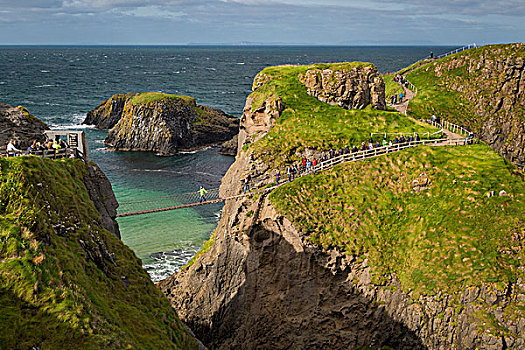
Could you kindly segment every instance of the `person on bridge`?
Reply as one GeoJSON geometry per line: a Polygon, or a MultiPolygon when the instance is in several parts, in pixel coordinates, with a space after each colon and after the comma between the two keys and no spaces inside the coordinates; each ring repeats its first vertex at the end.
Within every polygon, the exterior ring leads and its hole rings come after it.
{"type": "Polygon", "coordinates": [[[207,192],[208,191],[204,188],[205,187],[201,185],[199,191],[198,191],[200,195],[200,198],[199,203],[205,201],[206,201],[205,195],[207,192]]]}

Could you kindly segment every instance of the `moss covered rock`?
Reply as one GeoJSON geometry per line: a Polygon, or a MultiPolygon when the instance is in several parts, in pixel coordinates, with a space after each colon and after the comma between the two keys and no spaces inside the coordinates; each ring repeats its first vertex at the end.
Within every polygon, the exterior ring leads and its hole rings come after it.
{"type": "Polygon", "coordinates": [[[56,161],[34,157],[0,158],[0,347],[4,349],[115,349],[120,348],[147,349],[192,349],[197,347],[196,341],[189,335],[173,310],[142,268],[140,259],[113,234],[107,231],[84,183],[86,177],[93,177],[81,161],[67,159],[56,161]]]}

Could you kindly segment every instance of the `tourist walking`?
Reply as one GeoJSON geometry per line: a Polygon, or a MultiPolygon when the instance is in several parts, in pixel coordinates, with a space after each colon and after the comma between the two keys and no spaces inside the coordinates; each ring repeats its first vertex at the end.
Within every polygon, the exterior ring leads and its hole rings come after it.
{"type": "Polygon", "coordinates": [[[199,191],[198,191],[200,195],[200,198],[199,203],[205,201],[206,201],[205,195],[207,192],[208,191],[204,188],[205,187],[201,185],[199,191]]]}
{"type": "Polygon", "coordinates": [[[244,181],[244,193],[245,195],[247,191],[248,192],[251,193],[250,186],[249,187],[249,182],[248,178],[245,178],[244,181]]]}
{"type": "Polygon", "coordinates": [[[275,175],[275,182],[278,186],[279,185],[280,175],[280,171],[278,168],[275,175]]]}

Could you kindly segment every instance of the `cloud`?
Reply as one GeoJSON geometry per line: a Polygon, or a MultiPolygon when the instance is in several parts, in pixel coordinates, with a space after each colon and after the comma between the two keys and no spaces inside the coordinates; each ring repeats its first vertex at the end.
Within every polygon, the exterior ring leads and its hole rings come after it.
{"type": "MultiPolygon", "coordinates": [[[[166,33],[170,31],[181,33],[175,39],[190,42],[219,42],[253,41],[269,43],[396,43],[468,42],[498,38],[517,38],[525,36],[524,28],[520,23],[525,12],[525,0],[496,0],[492,2],[481,0],[258,0],[1,0],[4,13],[0,18],[0,24],[11,23],[0,28],[4,40],[16,40],[28,30],[16,31],[17,26],[30,26],[45,34],[47,29],[54,42],[65,36],[64,31],[79,33],[86,28],[97,28],[97,33],[80,33],[94,42],[111,38],[137,38],[139,31],[143,42],[148,40],[147,31],[155,32],[154,40],[159,40],[159,32],[166,33]],[[118,35],[120,30],[127,35],[118,35]]],[[[169,35],[164,40],[174,40],[169,35]]]]}

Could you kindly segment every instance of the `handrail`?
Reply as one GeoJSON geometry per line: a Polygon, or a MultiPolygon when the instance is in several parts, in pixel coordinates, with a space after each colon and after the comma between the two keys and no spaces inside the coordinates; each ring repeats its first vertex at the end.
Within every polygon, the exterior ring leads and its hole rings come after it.
{"type": "Polygon", "coordinates": [[[416,61],[415,63],[418,62],[431,59],[440,59],[448,56],[454,54],[473,48],[477,48],[477,44],[475,43],[471,43],[473,44],[468,44],[463,46],[463,47],[455,49],[443,54],[436,56],[432,57],[429,55],[423,58],[416,61]]]}
{"type": "Polygon", "coordinates": [[[11,156],[4,148],[3,152],[0,151],[0,157],[26,156],[36,156],[42,158],[47,158],[58,159],[72,156],[75,156],[75,148],[66,148],[62,149],[56,149],[46,150],[32,151],[27,154],[28,152],[13,153],[11,156]]]}

